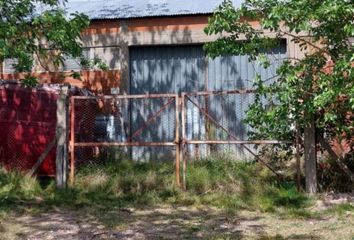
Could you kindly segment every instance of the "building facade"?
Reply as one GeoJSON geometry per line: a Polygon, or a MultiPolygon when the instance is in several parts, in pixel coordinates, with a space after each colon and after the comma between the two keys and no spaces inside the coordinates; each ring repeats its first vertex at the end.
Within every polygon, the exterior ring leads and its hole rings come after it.
{"type": "MultiPolygon", "coordinates": [[[[84,48],[84,54],[88,59],[99,58],[109,67],[109,71],[91,70],[85,70],[81,69],[77,59],[68,58],[60,71],[51,72],[45,71],[39,66],[34,66],[32,75],[37,76],[43,83],[54,83],[67,82],[74,85],[87,88],[97,93],[110,94],[112,89],[119,88],[120,93],[146,93],[153,92],[157,93],[225,89],[246,88],[251,86],[252,78],[256,72],[267,78],[275,74],[275,69],[267,70],[257,68],[256,63],[249,63],[246,56],[236,56],[212,60],[207,58],[202,48],[203,43],[215,40],[217,36],[208,36],[203,32],[208,22],[208,18],[222,0],[210,0],[206,1],[198,0],[191,1],[183,0],[156,1],[126,0],[91,1],[87,0],[70,0],[65,7],[68,13],[79,11],[88,15],[91,20],[90,26],[82,34],[82,40],[84,48]],[[74,79],[70,74],[74,71],[81,71],[81,80],[74,79]]],[[[296,45],[288,37],[274,53],[275,68],[281,57],[298,57],[301,53],[296,45]]],[[[7,59],[2,63],[0,75],[2,79],[19,79],[24,78],[24,74],[16,73],[12,66],[13,60],[7,59]]],[[[239,6],[243,0],[234,0],[235,6],[239,6]]],[[[250,22],[257,28],[258,22],[250,22]]]]}

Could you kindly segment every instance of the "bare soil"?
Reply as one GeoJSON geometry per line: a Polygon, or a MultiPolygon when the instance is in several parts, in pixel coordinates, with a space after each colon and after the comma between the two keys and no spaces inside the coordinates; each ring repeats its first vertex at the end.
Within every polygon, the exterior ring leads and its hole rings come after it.
{"type": "Polygon", "coordinates": [[[88,239],[96,240],[107,239],[257,239],[261,240],[270,239],[346,239],[350,240],[354,239],[354,212],[347,212],[342,215],[332,214],[314,218],[282,217],[278,214],[263,213],[255,211],[242,211],[234,213],[225,212],[217,209],[205,207],[184,207],[160,206],[160,207],[140,209],[114,209],[102,212],[98,210],[87,209],[71,210],[62,208],[52,209],[46,212],[19,214],[11,215],[0,221],[0,239],[5,240],[13,239],[44,240],[51,239],[55,240],[88,239]]]}

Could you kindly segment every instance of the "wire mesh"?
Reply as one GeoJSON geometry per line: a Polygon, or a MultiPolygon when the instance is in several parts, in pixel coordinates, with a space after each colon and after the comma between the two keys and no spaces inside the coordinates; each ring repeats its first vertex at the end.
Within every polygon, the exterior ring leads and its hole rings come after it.
{"type": "MultiPolygon", "coordinates": [[[[16,88],[12,87],[7,88],[3,87],[0,91],[0,165],[8,170],[14,170],[26,172],[32,169],[38,159],[50,142],[54,139],[56,123],[56,104],[57,94],[40,90],[34,91],[28,89],[16,88]]],[[[48,154],[36,173],[40,175],[51,176],[55,175],[55,148],[48,154]]]]}
{"type": "Polygon", "coordinates": [[[74,121],[73,128],[74,134],[73,138],[74,146],[75,170],[86,165],[97,165],[104,164],[109,161],[115,161],[123,158],[127,158],[137,161],[164,161],[173,160],[175,155],[176,135],[176,126],[177,96],[172,94],[158,95],[133,95],[111,97],[107,96],[103,97],[73,97],[73,107],[74,121]]]}
{"type": "Polygon", "coordinates": [[[247,160],[254,159],[254,154],[257,154],[256,144],[252,143],[248,138],[248,133],[253,129],[245,122],[246,118],[246,112],[249,107],[254,101],[255,97],[255,93],[251,91],[240,92],[238,91],[226,91],[224,92],[187,93],[184,95],[185,107],[185,141],[187,144],[187,149],[188,155],[196,158],[205,157],[211,154],[223,153],[227,152],[238,160],[247,160]],[[233,142],[231,145],[227,142],[233,142]]]}

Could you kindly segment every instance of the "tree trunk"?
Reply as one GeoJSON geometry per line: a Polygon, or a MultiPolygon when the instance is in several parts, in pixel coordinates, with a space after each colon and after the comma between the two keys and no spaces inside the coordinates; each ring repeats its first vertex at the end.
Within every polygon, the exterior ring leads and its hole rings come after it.
{"type": "Polygon", "coordinates": [[[306,193],[313,194],[317,193],[317,169],[316,148],[316,141],[315,124],[313,119],[310,123],[308,123],[304,129],[304,149],[305,169],[306,189],[306,193]]]}

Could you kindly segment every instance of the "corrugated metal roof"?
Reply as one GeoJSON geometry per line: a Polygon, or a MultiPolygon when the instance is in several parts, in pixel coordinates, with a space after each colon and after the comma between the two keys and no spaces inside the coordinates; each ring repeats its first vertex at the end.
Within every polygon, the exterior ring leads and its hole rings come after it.
{"type": "MultiPolygon", "coordinates": [[[[205,14],[212,13],[218,5],[222,4],[222,0],[70,0],[66,3],[65,8],[68,13],[81,12],[89,16],[90,19],[121,19],[145,17],[164,16],[186,15],[199,14],[205,14]]],[[[240,6],[244,0],[233,0],[235,6],[240,6]]]]}

